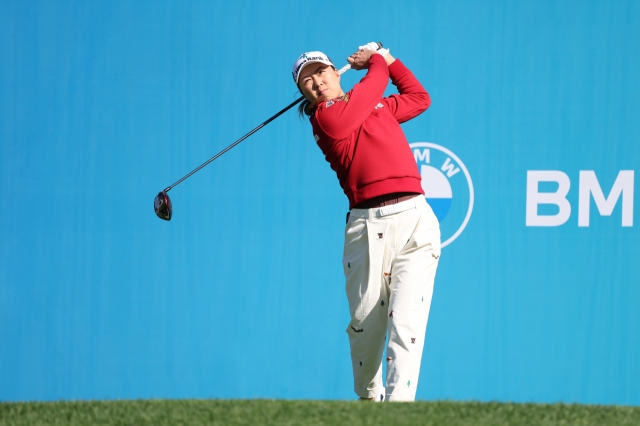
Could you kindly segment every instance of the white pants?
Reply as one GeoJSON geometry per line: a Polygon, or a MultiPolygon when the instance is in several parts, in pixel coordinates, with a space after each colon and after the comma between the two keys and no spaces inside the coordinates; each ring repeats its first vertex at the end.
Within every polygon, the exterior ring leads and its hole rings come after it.
{"type": "Polygon", "coordinates": [[[349,336],[356,394],[364,398],[370,398],[385,392],[387,401],[413,401],[415,397],[435,276],[440,254],[440,233],[438,221],[423,195],[394,205],[372,209],[352,209],[346,228],[343,262],[351,320],[346,330],[349,336]],[[382,380],[382,357],[388,333],[386,392],[382,380]]]}

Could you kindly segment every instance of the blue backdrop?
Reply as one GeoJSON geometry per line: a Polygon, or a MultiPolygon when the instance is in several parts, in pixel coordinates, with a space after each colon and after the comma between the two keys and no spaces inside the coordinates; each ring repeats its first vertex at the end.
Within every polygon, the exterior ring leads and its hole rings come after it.
{"type": "MultiPolygon", "coordinates": [[[[433,198],[450,199],[449,211],[441,210],[443,239],[448,239],[438,271],[418,393],[419,399],[433,399],[640,404],[640,231],[633,198],[635,173],[640,167],[640,3],[636,1],[455,1],[279,2],[141,1],[63,2],[3,0],[0,11],[0,400],[135,398],[354,398],[346,328],[348,315],[341,265],[343,229],[347,200],[312,137],[308,123],[289,112],[171,192],[175,214],[171,223],[156,219],[151,206],[155,194],[296,98],[289,67],[301,52],[322,49],[341,66],[358,45],[379,39],[418,76],[432,96],[432,108],[403,127],[422,171],[443,185],[426,188],[433,198]]],[[[352,70],[342,77],[347,89],[364,74],[352,70]]]]}

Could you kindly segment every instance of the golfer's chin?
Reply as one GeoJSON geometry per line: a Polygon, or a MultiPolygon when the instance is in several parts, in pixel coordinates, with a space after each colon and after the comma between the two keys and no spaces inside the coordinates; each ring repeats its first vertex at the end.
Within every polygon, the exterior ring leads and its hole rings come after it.
{"type": "Polygon", "coordinates": [[[319,102],[326,101],[333,99],[335,99],[341,96],[343,92],[342,92],[341,88],[337,87],[338,88],[329,88],[324,90],[323,93],[320,93],[318,98],[319,102]]]}
{"type": "Polygon", "coordinates": [[[320,103],[330,100],[330,98],[329,97],[325,95],[321,95],[313,100],[314,101],[310,101],[311,108],[315,109],[320,103]]]}

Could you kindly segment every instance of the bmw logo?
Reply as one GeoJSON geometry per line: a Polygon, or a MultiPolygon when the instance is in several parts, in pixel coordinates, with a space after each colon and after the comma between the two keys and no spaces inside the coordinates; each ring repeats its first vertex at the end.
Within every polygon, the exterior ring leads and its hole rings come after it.
{"type": "Polygon", "coordinates": [[[453,152],[442,146],[428,142],[417,142],[409,144],[415,159],[422,178],[422,187],[425,193],[426,200],[434,212],[440,223],[442,239],[441,247],[445,247],[454,241],[463,231],[469,221],[472,213],[474,201],[474,192],[471,177],[465,165],[453,152]]]}

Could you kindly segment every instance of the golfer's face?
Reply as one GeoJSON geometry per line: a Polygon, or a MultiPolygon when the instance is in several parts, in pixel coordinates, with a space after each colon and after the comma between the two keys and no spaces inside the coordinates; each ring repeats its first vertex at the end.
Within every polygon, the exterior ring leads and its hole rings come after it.
{"type": "Polygon", "coordinates": [[[300,88],[306,99],[313,102],[318,99],[332,99],[342,95],[342,90],[340,86],[340,77],[338,73],[333,67],[319,63],[312,63],[304,68],[301,73],[298,82],[300,88]]]}

